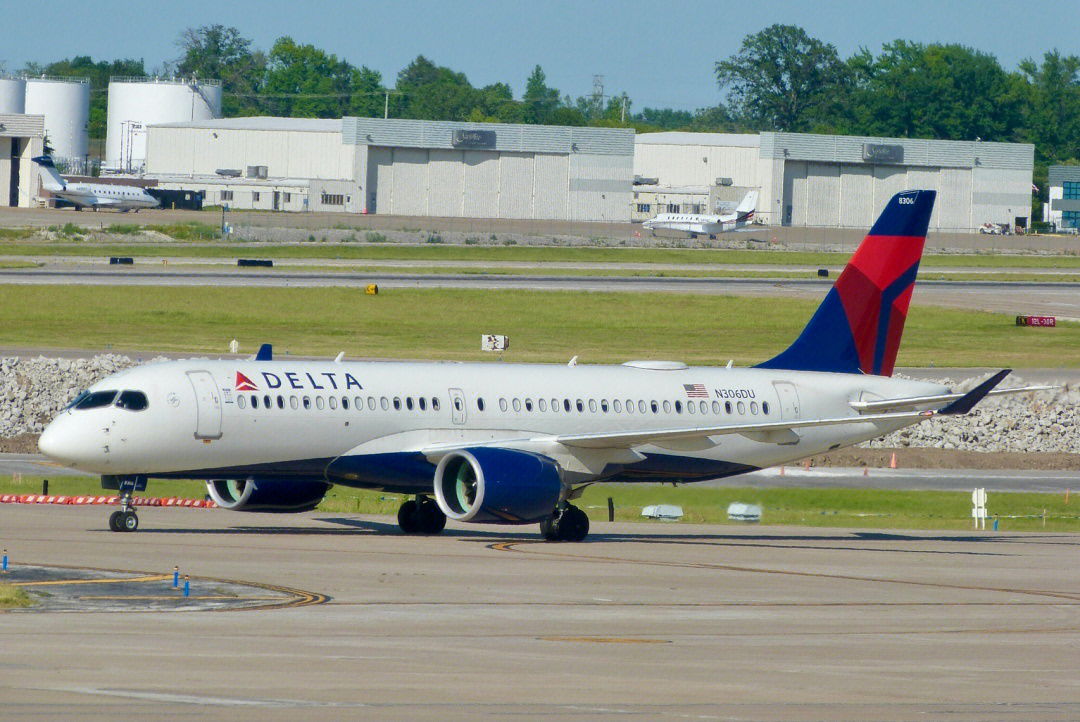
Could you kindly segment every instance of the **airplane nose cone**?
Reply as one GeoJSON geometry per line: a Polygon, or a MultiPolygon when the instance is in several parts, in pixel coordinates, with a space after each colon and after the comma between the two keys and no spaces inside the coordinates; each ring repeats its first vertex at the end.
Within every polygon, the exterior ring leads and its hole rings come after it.
{"type": "Polygon", "coordinates": [[[63,461],[61,452],[62,446],[62,432],[58,429],[58,425],[55,421],[47,426],[39,438],[38,445],[40,453],[55,461],[63,461]]]}

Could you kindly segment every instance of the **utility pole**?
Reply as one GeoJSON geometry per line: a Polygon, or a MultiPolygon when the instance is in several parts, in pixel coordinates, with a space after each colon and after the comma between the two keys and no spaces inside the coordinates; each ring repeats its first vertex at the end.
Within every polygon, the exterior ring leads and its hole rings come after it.
{"type": "Polygon", "coordinates": [[[621,124],[625,124],[626,111],[627,103],[627,96],[625,92],[622,95],[621,124]]]}
{"type": "Polygon", "coordinates": [[[390,92],[386,91],[384,101],[384,119],[388,119],[388,105],[389,93],[390,92]]]}

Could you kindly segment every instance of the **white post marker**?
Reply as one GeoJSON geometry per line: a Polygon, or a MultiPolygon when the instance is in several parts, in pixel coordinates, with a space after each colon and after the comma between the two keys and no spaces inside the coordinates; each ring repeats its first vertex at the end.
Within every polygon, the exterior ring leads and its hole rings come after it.
{"type": "Polygon", "coordinates": [[[230,342],[229,347],[230,353],[234,354],[238,353],[238,347],[239,349],[238,341],[234,339],[230,342]]]}
{"type": "Polygon", "coordinates": [[[981,528],[985,531],[985,526],[987,514],[986,505],[987,496],[985,488],[976,488],[972,494],[972,498],[973,508],[972,512],[975,528],[979,530],[981,521],[981,528]]]}
{"type": "Polygon", "coordinates": [[[481,340],[481,351],[504,351],[508,349],[509,344],[508,337],[504,335],[483,334],[481,340]]]}

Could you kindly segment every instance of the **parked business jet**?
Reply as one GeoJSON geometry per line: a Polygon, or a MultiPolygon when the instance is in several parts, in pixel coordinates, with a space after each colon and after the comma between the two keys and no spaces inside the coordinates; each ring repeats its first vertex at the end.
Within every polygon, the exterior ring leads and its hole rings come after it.
{"type": "Polygon", "coordinates": [[[123,212],[148,208],[156,208],[161,204],[142,187],[129,185],[92,183],[74,183],[64,180],[59,174],[50,156],[33,157],[33,161],[42,168],[41,180],[43,189],[64,200],[71,202],[78,211],[83,207],[100,208],[109,208],[123,212]]]}
{"type": "Polygon", "coordinates": [[[503,524],[538,523],[547,540],[583,540],[588,532],[588,516],[570,503],[592,482],[690,482],[729,476],[798,460],[877,437],[936,416],[966,413],[1006,376],[1005,369],[966,394],[938,384],[891,378],[936,194],[926,190],[901,192],[891,200],[798,339],[780,355],[753,368],[691,367],[679,362],[633,361],[618,366],[485,363],[366,362],[274,360],[268,344],[250,361],[197,359],[146,364],[109,376],[78,396],[42,433],[40,451],[61,465],[102,475],[103,486],[121,491],[121,508],[109,519],[112,530],[135,530],[139,524],[129,500],[151,478],[205,479],[209,495],[223,508],[238,511],[300,511],[313,509],[333,484],[416,496],[401,505],[397,520],[405,533],[437,533],[448,520],[503,524]]]}
{"type": "Polygon", "coordinates": [[[758,191],[748,191],[733,213],[713,215],[670,213],[659,214],[643,223],[643,227],[652,231],[659,229],[675,230],[689,233],[691,238],[696,238],[698,234],[708,234],[709,238],[715,238],[716,234],[744,230],[753,220],[758,198],[758,191]]]}

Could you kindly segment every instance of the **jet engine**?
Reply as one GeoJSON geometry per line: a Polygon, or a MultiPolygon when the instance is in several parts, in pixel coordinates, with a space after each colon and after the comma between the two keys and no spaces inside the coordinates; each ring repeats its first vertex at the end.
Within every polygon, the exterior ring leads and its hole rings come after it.
{"type": "Polygon", "coordinates": [[[218,506],[233,511],[288,512],[301,512],[313,510],[324,497],[329,487],[327,483],[252,477],[240,480],[207,480],[207,492],[218,506]]]}
{"type": "Polygon", "coordinates": [[[437,503],[448,518],[459,521],[510,524],[534,523],[550,516],[558,503],[563,489],[559,468],[551,458],[521,451],[478,447],[451,452],[441,459],[436,469],[434,480],[434,490],[437,503]]]}

